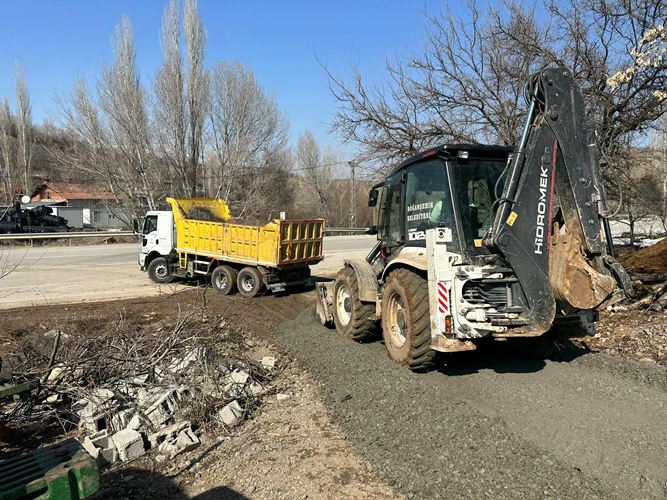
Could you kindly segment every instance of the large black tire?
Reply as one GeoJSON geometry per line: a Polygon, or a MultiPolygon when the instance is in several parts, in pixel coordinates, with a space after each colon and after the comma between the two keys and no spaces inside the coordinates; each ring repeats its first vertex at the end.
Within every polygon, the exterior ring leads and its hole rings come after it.
{"type": "Polygon", "coordinates": [[[254,297],[263,290],[264,284],[262,275],[259,270],[253,267],[244,267],[238,272],[237,281],[237,288],[240,294],[246,298],[250,298],[254,297]]]}
{"type": "Polygon", "coordinates": [[[411,370],[419,372],[428,371],[433,367],[436,353],[430,346],[431,339],[429,305],[429,297],[427,281],[410,270],[404,269],[397,269],[389,274],[383,289],[382,298],[382,332],[388,354],[397,363],[408,366],[411,370]]]}
{"type": "Polygon", "coordinates": [[[161,284],[167,284],[173,280],[169,267],[170,267],[166,258],[164,257],[157,257],[149,263],[147,270],[150,279],[156,283],[161,284]]]}
{"type": "Polygon", "coordinates": [[[226,265],[220,265],[214,269],[211,275],[211,284],[216,291],[223,295],[233,294],[236,289],[237,271],[231,267],[226,265]]]}
{"type": "Polygon", "coordinates": [[[338,274],[334,285],[333,314],[336,330],[347,337],[359,342],[372,340],[376,336],[375,307],[374,303],[361,302],[359,295],[359,287],[357,278],[353,269],[345,266],[338,274]]]}

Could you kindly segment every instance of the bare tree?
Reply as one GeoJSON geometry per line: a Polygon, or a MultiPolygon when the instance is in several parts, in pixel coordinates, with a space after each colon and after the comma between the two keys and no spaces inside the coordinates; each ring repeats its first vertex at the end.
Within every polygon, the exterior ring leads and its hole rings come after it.
{"type": "Polygon", "coordinates": [[[384,87],[368,85],[357,70],[350,83],[331,75],[331,91],[340,108],[332,126],[344,139],[361,145],[362,156],[376,161],[381,166],[439,142],[454,141],[514,144],[524,117],[522,101],[523,84],[532,73],[549,64],[563,64],[573,69],[590,106],[589,112],[595,126],[603,155],[612,156],[633,134],[642,133],[667,110],[667,96],[660,93],[667,85],[667,62],[664,51],[650,64],[640,64],[638,55],[655,46],[655,28],[663,25],[667,12],[667,5],[659,0],[572,0],[544,4],[549,15],[546,21],[539,19],[535,9],[509,0],[483,14],[472,1],[466,14],[458,16],[450,12],[427,20],[429,25],[426,50],[421,54],[387,64],[388,84],[384,87]],[[636,68],[617,81],[609,80],[617,72],[632,67],[636,68]]]}
{"type": "Polygon", "coordinates": [[[339,158],[333,152],[328,151],[323,154],[311,131],[307,130],[299,136],[296,148],[296,156],[298,169],[300,170],[306,182],[313,190],[319,205],[317,208],[320,215],[329,218],[332,214],[332,205],[334,193],[333,186],[333,178],[332,171],[334,166],[341,163],[339,158]]]}
{"type": "Polygon", "coordinates": [[[198,12],[196,0],[186,0],[185,6],[184,25],[186,48],[186,64],[188,80],[187,91],[188,117],[188,159],[191,189],[191,196],[197,195],[198,178],[197,174],[202,157],[204,124],[209,103],[209,74],[204,68],[206,37],[204,28],[198,12]]]}
{"type": "Polygon", "coordinates": [[[61,164],[78,170],[81,174],[98,182],[103,180],[114,195],[119,205],[130,207],[135,214],[141,213],[146,206],[150,209],[156,208],[156,201],[162,194],[161,174],[152,147],[144,94],[136,65],[134,44],[129,20],[124,18],[116,30],[114,38],[114,63],[110,66],[104,66],[97,87],[97,100],[91,93],[82,79],[78,81],[71,97],[61,105],[65,128],[71,139],[72,146],[65,150],[55,149],[51,153],[61,164]]]}
{"type": "Polygon", "coordinates": [[[2,173],[2,178],[4,190],[5,202],[11,204],[15,192],[14,157],[14,140],[12,136],[13,118],[7,98],[3,98],[0,102],[0,170],[2,173]]]}
{"type": "Polygon", "coordinates": [[[21,178],[22,187],[24,194],[29,194],[32,189],[32,166],[33,146],[32,113],[30,100],[26,84],[25,77],[21,69],[17,67],[15,72],[16,92],[16,119],[17,145],[16,158],[21,178]]]}
{"type": "Polygon", "coordinates": [[[186,0],[184,21],[185,43],[185,63],[181,42],[180,13],[176,0],[171,0],[163,15],[161,38],[164,56],[162,65],[157,72],[154,83],[155,99],[155,125],[162,148],[162,153],[172,167],[181,192],[195,197],[198,189],[198,171],[202,157],[203,131],[209,96],[208,74],[204,67],[206,36],[197,8],[196,0],[186,0]]]}
{"type": "Polygon", "coordinates": [[[185,89],[180,34],[179,12],[176,0],[171,0],[163,15],[161,33],[161,38],[163,54],[163,63],[157,72],[154,83],[155,102],[154,111],[155,125],[157,136],[160,141],[162,154],[171,167],[180,187],[179,192],[186,193],[191,192],[190,179],[187,171],[186,148],[186,106],[184,98],[185,89]]]}
{"type": "Polygon", "coordinates": [[[97,88],[100,106],[106,117],[109,130],[116,152],[116,156],[120,157],[119,169],[121,174],[136,187],[127,190],[133,199],[145,199],[149,209],[154,209],[156,205],[157,173],[149,131],[144,92],[136,65],[136,53],[129,19],[123,18],[115,33],[114,42],[114,62],[112,66],[105,66],[97,88]]]}
{"type": "Polygon", "coordinates": [[[252,217],[267,209],[273,210],[280,207],[279,200],[285,198],[279,191],[285,187],[286,170],[290,162],[287,144],[287,122],[280,112],[273,97],[266,94],[256,81],[252,71],[239,62],[229,63],[219,63],[214,69],[211,79],[211,102],[209,114],[210,125],[207,140],[212,151],[208,161],[207,185],[210,195],[224,199],[231,205],[234,215],[252,217]],[[263,199],[275,200],[275,206],[267,206],[263,199]]]}

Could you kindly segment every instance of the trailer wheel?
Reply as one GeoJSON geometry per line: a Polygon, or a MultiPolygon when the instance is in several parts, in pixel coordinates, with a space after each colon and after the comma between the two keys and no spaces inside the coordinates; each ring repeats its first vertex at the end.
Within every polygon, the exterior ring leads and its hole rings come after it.
{"type": "Polygon", "coordinates": [[[372,340],[375,336],[375,304],[362,302],[359,297],[359,287],[356,275],[353,269],[346,267],[339,271],[334,285],[333,308],[333,317],[336,330],[347,337],[359,342],[372,340]]]}
{"type": "Polygon", "coordinates": [[[169,267],[168,260],[164,257],[157,257],[151,261],[147,269],[150,279],[156,283],[161,284],[165,284],[170,282],[174,279],[170,272],[169,267]]]}
{"type": "Polygon", "coordinates": [[[238,272],[231,267],[226,265],[220,265],[213,270],[211,277],[211,284],[215,290],[223,295],[232,294],[235,290],[238,272]]]}
{"type": "Polygon", "coordinates": [[[250,298],[255,297],[264,287],[263,278],[258,269],[251,267],[245,267],[238,272],[237,281],[237,286],[239,293],[245,297],[250,298]]]}
{"type": "Polygon", "coordinates": [[[427,371],[433,367],[436,352],[430,348],[431,335],[430,324],[428,282],[410,270],[404,269],[397,269],[389,274],[383,290],[382,301],[382,332],[385,344],[389,357],[400,364],[408,366],[411,370],[420,372],[427,371]]]}

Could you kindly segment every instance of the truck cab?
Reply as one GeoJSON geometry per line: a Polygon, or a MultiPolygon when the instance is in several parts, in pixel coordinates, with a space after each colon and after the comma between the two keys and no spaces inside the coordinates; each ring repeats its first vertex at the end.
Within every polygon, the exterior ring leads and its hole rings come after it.
{"type": "MultiPolygon", "coordinates": [[[[146,271],[153,260],[161,257],[169,262],[169,256],[174,253],[175,230],[173,212],[171,211],[149,211],[144,218],[140,233],[141,241],[141,250],[139,254],[138,260],[142,271],[146,271]]],[[[167,267],[163,265],[160,269],[156,269],[161,276],[164,273],[169,273],[167,267]]]]}

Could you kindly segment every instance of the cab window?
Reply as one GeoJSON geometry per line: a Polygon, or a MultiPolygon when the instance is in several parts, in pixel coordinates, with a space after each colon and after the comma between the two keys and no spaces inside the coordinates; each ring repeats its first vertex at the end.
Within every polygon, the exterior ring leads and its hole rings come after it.
{"type": "Polygon", "coordinates": [[[157,223],[158,219],[157,215],[150,215],[146,217],[144,221],[143,234],[148,234],[154,231],[157,231],[157,223]]]}
{"type": "Polygon", "coordinates": [[[381,239],[391,246],[400,244],[403,240],[402,235],[403,226],[402,222],[402,191],[403,185],[400,174],[396,174],[388,177],[384,185],[380,207],[380,211],[382,218],[379,230],[381,239]]]}
{"type": "Polygon", "coordinates": [[[437,227],[447,227],[455,231],[455,224],[453,218],[451,196],[449,190],[446,166],[444,160],[440,158],[433,158],[416,163],[408,167],[406,175],[406,207],[405,211],[406,237],[406,244],[410,246],[425,246],[426,230],[437,227]]]}

